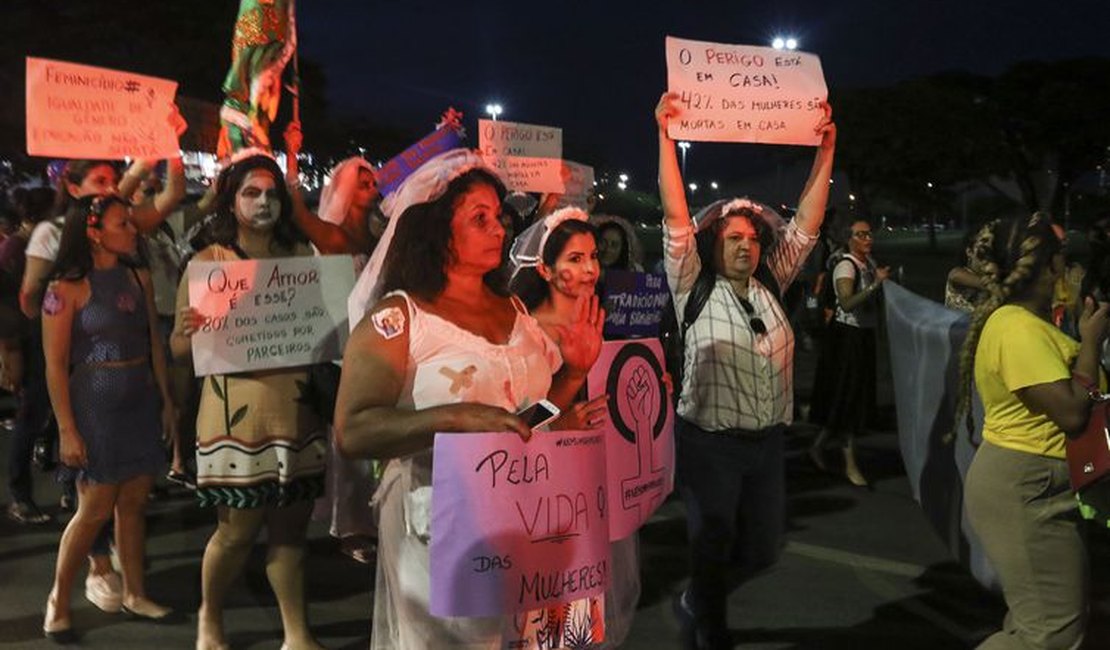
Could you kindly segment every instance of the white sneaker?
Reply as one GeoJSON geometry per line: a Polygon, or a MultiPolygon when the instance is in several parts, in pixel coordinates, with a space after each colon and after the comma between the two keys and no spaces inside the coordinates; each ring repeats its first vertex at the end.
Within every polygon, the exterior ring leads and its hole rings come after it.
{"type": "Polygon", "coordinates": [[[110,613],[116,613],[121,610],[122,602],[122,583],[119,573],[113,572],[97,575],[89,574],[85,583],[85,596],[87,600],[103,611],[110,613]]]}

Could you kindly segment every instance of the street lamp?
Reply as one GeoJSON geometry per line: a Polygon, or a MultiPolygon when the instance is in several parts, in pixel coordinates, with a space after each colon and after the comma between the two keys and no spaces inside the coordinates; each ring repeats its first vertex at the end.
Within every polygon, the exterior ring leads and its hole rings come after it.
{"type": "Polygon", "coordinates": [[[691,143],[687,141],[678,141],[678,146],[681,150],[682,155],[681,160],[682,175],[685,176],[686,174],[686,170],[687,150],[691,147],[691,143]]]}
{"type": "Polygon", "coordinates": [[[620,182],[623,183],[627,183],[629,180],[629,176],[625,173],[621,173],[618,177],[620,182]]]}
{"type": "Polygon", "coordinates": [[[493,103],[491,104],[487,104],[485,108],[487,114],[489,114],[494,121],[497,121],[499,115],[503,114],[503,107],[498,103],[493,103]]]}
{"type": "Polygon", "coordinates": [[[698,188],[698,187],[697,183],[691,182],[688,186],[691,192],[696,192],[698,188]]]}
{"type": "Polygon", "coordinates": [[[621,190],[625,190],[627,187],[626,183],[622,180],[617,183],[617,187],[621,190]]]}
{"type": "Polygon", "coordinates": [[[711,181],[710,184],[711,189],[716,190],[720,189],[719,188],[718,183],[715,181],[711,181]]]}
{"type": "Polygon", "coordinates": [[[774,49],[779,50],[796,50],[798,46],[798,42],[796,38],[792,37],[783,37],[779,36],[774,38],[771,44],[774,49]]]}

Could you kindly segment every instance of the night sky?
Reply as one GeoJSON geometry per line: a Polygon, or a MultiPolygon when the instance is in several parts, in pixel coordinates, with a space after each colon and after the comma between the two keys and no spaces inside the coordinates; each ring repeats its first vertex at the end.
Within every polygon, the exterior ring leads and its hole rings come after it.
{"type": "MultiPolygon", "coordinates": [[[[584,2],[431,2],[420,0],[300,0],[297,8],[302,52],[322,64],[327,75],[330,109],[339,113],[364,116],[382,124],[423,131],[448,104],[461,109],[471,126],[489,101],[498,101],[506,108],[502,119],[563,127],[565,157],[605,168],[631,171],[636,186],[646,188],[654,176],[655,150],[652,109],[665,84],[664,35],[727,43],[767,45],[776,34],[795,34],[804,50],[820,55],[829,88],[885,85],[938,71],[961,70],[990,75],[1022,60],[1052,60],[1092,55],[1110,56],[1110,3],[1105,0],[1024,1],[974,0],[867,0],[747,2],[634,2],[623,0],[584,2]]],[[[745,155],[745,146],[696,144],[690,154],[690,175],[727,176],[727,167],[745,155]]]]}

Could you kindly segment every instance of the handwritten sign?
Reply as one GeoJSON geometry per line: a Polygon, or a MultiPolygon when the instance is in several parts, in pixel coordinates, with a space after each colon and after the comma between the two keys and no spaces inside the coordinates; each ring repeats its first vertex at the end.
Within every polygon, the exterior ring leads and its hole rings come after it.
{"type": "Polygon", "coordinates": [[[603,431],[606,442],[610,540],[615,541],[631,535],[646,521],[674,488],[674,412],[662,381],[663,369],[662,349],[657,339],[650,340],[605,342],[600,356],[588,375],[587,384],[590,399],[607,393],[610,421],[603,431]]]}
{"type": "Polygon", "coordinates": [[[348,334],[346,300],[354,284],[354,269],[350,256],[333,256],[260,259],[224,262],[191,262],[187,267],[189,303],[204,316],[203,326],[191,337],[195,372],[198,376],[312,364],[340,358],[348,334]]]}
{"type": "Polygon", "coordinates": [[[530,192],[553,193],[563,194],[565,188],[563,178],[563,161],[555,158],[543,158],[515,156],[485,158],[486,163],[496,169],[502,180],[509,189],[530,192]]]}
{"type": "Polygon", "coordinates": [[[604,332],[605,338],[652,337],[658,336],[663,309],[667,308],[670,295],[669,290],[663,275],[621,270],[607,270],[604,277],[603,295],[605,300],[606,317],[604,332]]]}
{"type": "Polygon", "coordinates": [[[668,132],[671,138],[682,140],[807,145],[820,145],[820,136],[812,131],[822,115],[820,103],[828,97],[820,60],[816,55],[755,46],[729,45],[667,37],[665,43],[669,90],[680,95],[681,114],[670,122],[668,132]]]}
{"type": "Polygon", "coordinates": [[[400,154],[391,159],[376,172],[375,179],[380,193],[383,197],[394,191],[409,175],[434,156],[460,146],[463,139],[459,131],[448,124],[440,128],[413,144],[400,154]]]}
{"type": "Polygon", "coordinates": [[[572,206],[587,210],[588,198],[594,190],[595,175],[593,167],[568,160],[563,160],[562,176],[564,184],[564,191],[557,204],[557,208],[572,206]]]}
{"type": "Polygon", "coordinates": [[[38,156],[87,159],[168,158],[179,154],[179,146],[175,128],[170,121],[177,84],[173,81],[126,72],[65,62],[27,57],[26,62],[26,124],[27,154],[38,156]]]}
{"type": "Polygon", "coordinates": [[[519,156],[541,158],[561,158],[563,148],[561,128],[502,121],[480,119],[479,124],[479,148],[483,157],[519,156]]]}
{"type": "Polygon", "coordinates": [[[431,540],[431,613],[437,616],[495,616],[526,611],[603,594],[609,579],[609,537],[603,436],[596,432],[540,432],[525,444],[515,433],[437,434],[434,447],[431,540]]]}

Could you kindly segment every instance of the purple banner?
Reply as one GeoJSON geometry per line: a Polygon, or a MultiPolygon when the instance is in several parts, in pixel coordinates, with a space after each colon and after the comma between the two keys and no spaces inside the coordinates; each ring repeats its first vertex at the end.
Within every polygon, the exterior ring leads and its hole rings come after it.
{"type": "Polygon", "coordinates": [[[436,155],[461,146],[461,136],[456,129],[448,125],[438,129],[412,145],[400,154],[391,159],[376,172],[376,179],[378,190],[383,197],[395,190],[403,180],[428,160],[436,155]]]}
{"type": "Polygon", "coordinates": [[[597,432],[536,432],[527,444],[515,433],[437,434],[434,448],[431,544],[431,613],[437,616],[497,616],[530,610],[602,594],[609,581],[609,543],[604,436],[597,432]]]}
{"type": "Polygon", "coordinates": [[[605,298],[606,320],[604,327],[604,338],[630,338],[657,337],[663,308],[668,304],[669,290],[663,275],[621,270],[607,270],[604,276],[603,294],[605,298]]]}

